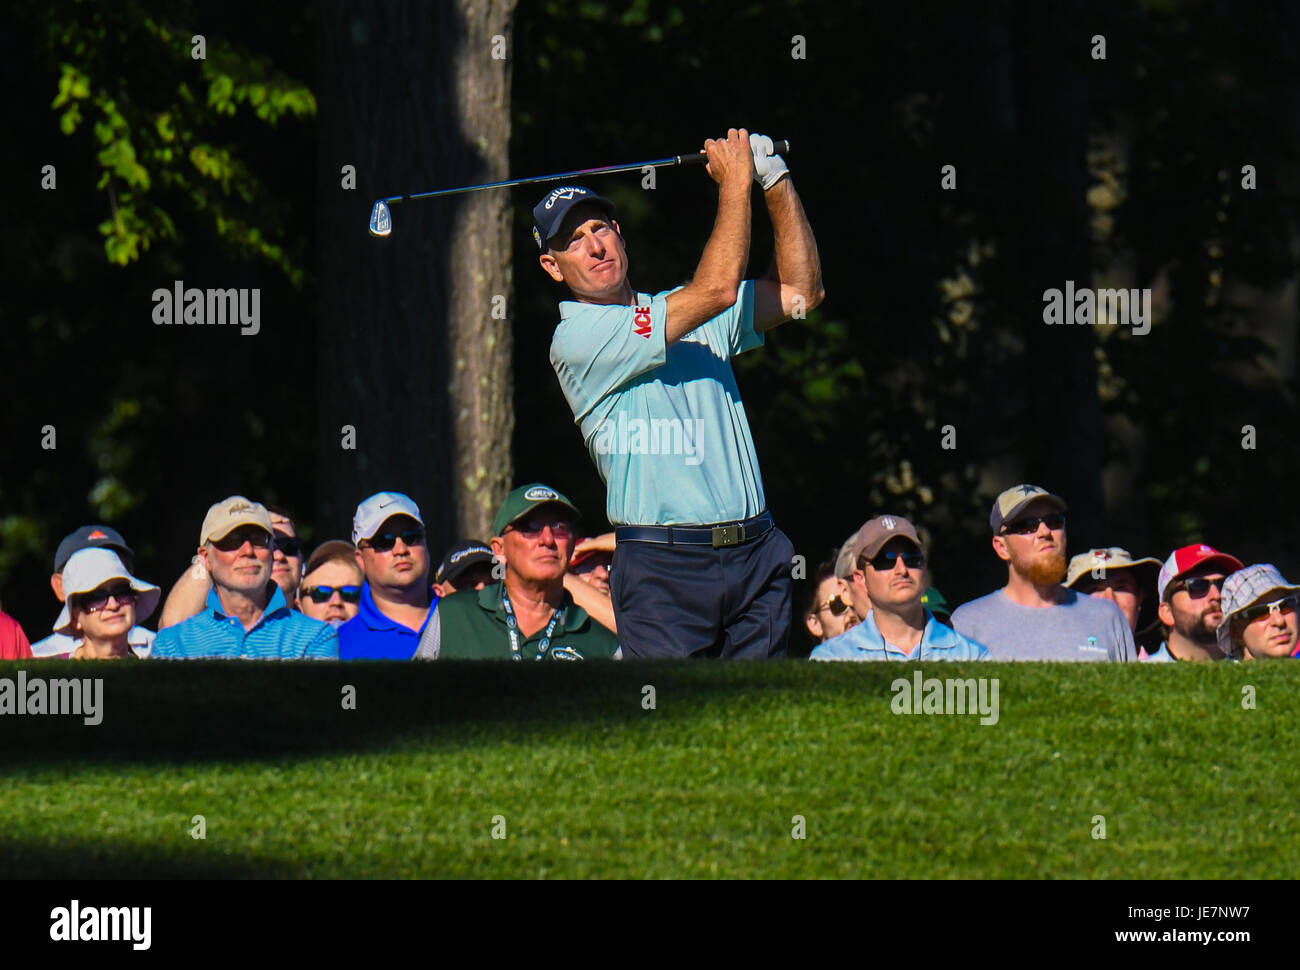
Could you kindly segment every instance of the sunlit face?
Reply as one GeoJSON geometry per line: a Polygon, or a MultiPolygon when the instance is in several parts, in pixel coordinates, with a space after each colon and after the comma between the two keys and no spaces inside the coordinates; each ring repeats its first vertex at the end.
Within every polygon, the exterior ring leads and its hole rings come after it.
{"type": "Polygon", "coordinates": [[[805,623],[812,636],[820,642],[840,635],[859,623],[861,619],[854,610],[851,604],[848,584],[833,575],[819,582],[813,609],[805,617],[805,623]]]}
{"type": "Polygon", "coordinates": [[[404,589],[412,587],[427,588],[429,565],[429,557],[424,529],[419,522],[407,515],[394,515],[385,520],[373,536],[358,543],[357,559],[371,587],[380,586],[395,589],[404,589]]]}
{"type": "Polygon", "coordinates": [[[920,550],[910,541],[904,538],[894,538],[884,545],[873,559],[864,563],[861,568],[865,585],[874,608],[881,608],[894,613],[903,611],[920,602],[926,587],[926,572],[922,555],[919,565],[908,566],[905,556],[920,556],[920,550]]]}
{"type": "Polygon", "coordinates": [[[597,203],[583,203],[573,208],[562,223],[560,232],[550,240],[550,248],[538,257],[542,267],[555,281],[565,283],[577,299],[598,303],[616,303],[626,284],[628,262],[625,247],[618,225],[597,203]]]}
{"type": "Polygon", "coordinates": [[[264,590],[270,578],[272,554],[272,535],[260,526],[242,525],[216,541],[209,541],[201,548],[199,554],[205,561],[215,587],[257,598],[264,590]]]}
{"type": "Polygon", "coordinates": [[[301,544],[292,521],[287,517],[271,512],[272,525],[275,535],[276,544],[273,550],[272,565],[272,578],[283,591],[287,602],[292,603],[301,580],[303,561],[301,544]]]}
{"type": "Polygon", "coordinates": [[[69,608],[74,628],[78,636],[99,641],[113,640],[124,637],[135,626],[137,595],[128,582],[119,577],[107,581],[90,592],[73,595],[69,608]]]}
{"type": "Polygon", "coordinates": [[[1174,582],[1172,592],[1159,606],[1160,619],[1166,626],[1170,626],[1183,638],[1193,643],[1217,649],[1217,629],[1223,618],[1221,591],[1225,576],[1222,568],[1210,564],[1196,568],[1174,582]],[[1207,580],[1204,594],[1193,597],[1187,588],[1189,580],[1202,579],[1207,580]]]}
{"type": "Polygon", "coordinates": [[[324,622],[343,622],[355,616],[359,608],[359,593],[363,578],[360,570],[355,563],[341,560],[326,560],[304,577],[299,592],[299,609],[306,616],[324,622]],[[324,595],[327,589],[330,597],[323,602],[317,602],[317,597],[324,595]],[[356,587],[353,592],[345,587],[356,587]]]}
{"type": "Polygon", "coordinates": [[[577,576],[596,588],[606,593],[610,593],[609,576],[609,566],[612,559],[612,553],[601,551],[590,555],[575,567],[573,571],[577,576]]]}
{"type": "Polygon", "coordinates": [[[1074,587],[1078,592],[1098,598],[1109,600],[1117,605],[1128,621],[1131,630],[1136,631],[1139,613],[1144,594],[1131,570],[1107,570],[1101,578],[1094,578],[1088,573],[1074,587]]]}
{"type": "Polygon", "coordinates": [[[1015,519],[1004,524],[1001,532],[992,539],[993,548],[999,557],[1010,563],[1012,572],[1031,583],[1039,586],[1059,583],[1066,576],[1066,530],[1063,517],[1058,528],[1053,528],[1045,521],[1039,522],[1035,530],[1027,533],[1017,532],[1020,525],[1028,520],[1060,514],[1059,509],[1053,502],[1037,498],[1017,515],[1015,519]]]}
{"type": "Polygon", "coordinates": [[[507,573],[513,572],[520,580],[532,583],[546,583],[561,582],[568,566],[574,542],[573,518],[566,508],[554,506],[542,506],[531,511],[505,527],[503,535],[492,539],[493,552],[505,562],[507,573]]]}
{"type": "Polygon", "coordinates": [[[1296,648],[1298,632],[1296,601],[1293,593],[1277,590],[1264,595],[1252,603],[1247,613],[1258,613],[1255,617],[1246,621],[1233,620],[1233,625],[1237,640],[1243,648],[1243,660],[1289,657],[1296,648]]]}

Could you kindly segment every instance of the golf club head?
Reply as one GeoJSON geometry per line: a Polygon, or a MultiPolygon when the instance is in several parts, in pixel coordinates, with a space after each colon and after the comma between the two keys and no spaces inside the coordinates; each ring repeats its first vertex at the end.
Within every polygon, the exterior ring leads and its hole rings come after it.
{"type": "Polygon", "coordinates": [[[369,221],[369,231],[372,236],[381,237],[386,237],[391,234],[392,226],[390,210],[385,202],[376,200],[369,221]]]}

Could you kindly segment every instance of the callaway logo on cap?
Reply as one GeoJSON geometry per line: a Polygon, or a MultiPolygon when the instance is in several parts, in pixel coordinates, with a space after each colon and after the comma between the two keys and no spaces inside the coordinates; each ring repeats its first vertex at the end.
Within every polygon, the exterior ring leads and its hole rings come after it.
{"type": "Polygon", "coordinates": [[[614,210],[613,203],[585,187],[572,185],[558,188],[548,193],[533,209],[533,220],[532,235],[540,250],[546,249],[546,241],[552,238],[560,229],[566,214],[572,207],[581,203],[596,203],[611,217],[614,210]]]}
{"type": "Polygon", "coordinates": [[[583,187],[570,186],[553,190],[548,196],[545,205],[546,210],[550,210],[558,199],[570,200],[574,198],[575,194],[584,196],[590,193],[583,187]]]}

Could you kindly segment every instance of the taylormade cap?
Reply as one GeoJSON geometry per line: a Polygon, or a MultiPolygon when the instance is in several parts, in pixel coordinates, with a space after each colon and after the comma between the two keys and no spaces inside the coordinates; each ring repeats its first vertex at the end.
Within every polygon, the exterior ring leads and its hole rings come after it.
{"type": "Polygon", "coordinates": [[[906,539],[923,551],[923,546],[912,524],[903,517],[894,515],[882,515],[867,521],[858,532],[852,546],[852,560],[855,569],[858,561],[864,557],[871,559],[892,539],[900,537],[906,539]]]}
{"type": "Polygon", "coordinates": [[[209,508],[202,525],[199,546],[211,541],[220,540],[241,525],[256,525],[266,530],[269,534],[274,535],[270,514],[264,506],[239,495],[235,495],[213,505],[209,508]]]}
{"type": "Polygon", "coordinates": [[[1233,652],[1230,635],[1230,622],[1233,616],[1261,599],[1273,600],[1279,597],[1270,594],[1295,592],[1300,586],[1288,582],[1273,564],[1255,564],[1241,568],[1228,576],[1223,585],[1222,598],[1223,619],[1216,630],[1219,646],[1226,656],[1231,656],[1233,652]]]}
{"type": "Polygon", "coordinates": [[[72,555],[79,551],[89,548],[111,548],[125,555],[126,559],[133,562],[134,554],[119,533],[110,527],[102,525],[88,525],[81,527],[64,538],[57,547],[54,562],[54,572],[61,573],[72,555]]]}
{"type": "MultiPolygon", "coordinates": [[[[87,548],[72,554],[63,571],[63,587],[69,601],[72,596],[91,592],[112,579],[124,579],[139,595],[136,604],[136,624],[151,616],[161,597],[161,589],[157,586],[134,578],[116,552],[108,548],[87,548]]],[[[66,600],[53,628],[53,632],[74,635],[69,604],[66,600]]]]}
{"type": "Polygon", "coordinates": [[[563,506],[572,512],[575,520],[580,519],[581,513],[566,496],[545,485],[537,482],[514,489],[506,498],[494,519],[493,524],[494,535],[498,536],[502,535],[506,527],[532,510],[544,505],[553,504],[563,506]]]}
{"type": "Polygon", "coordinates": [[[1063,513],[1067,511],[1067,505],[1062,498],[1034,485],[1022,484],[1003,491],[994,502],[990,517],[990,524],[993,534],[998,534],[1006,522],[1013,521],[1030,503],[1040,499],[1047,501],[1063,513]]]}
{"type": "Polygon", "coordinates": [[[371,539],[387,519],[395,515],[406,515],[413,519],[423,527],[424,524],[417,505],[409,496],[398,492],[381,492],[368,497],[359,504],[354,515],[352,533],[352,541],[354,545],[363,540],[371,539]]]}
{"type": "Polygon", "coordinates": [[[1150,590],[1154,591],[1156,575],[1161,565],[1160,561],[1151,556],[1135,560],[1128,551],[1120,547],[1107,547],[1090,550],[1072,557],[1068,566],[1065,586],[1070,587],[1085,576],[1090,576],[1095,570],[1103,576],[1109,571],[1116,571],[1122,569],[1133,569],[1138,576],[1138,582],[1147,585],[1150,590]]]}
{"type": "Polygon", "coordinates": [[[1235,557],[1221,552],[1205,544],[1197,544],[1183,547],[1176,550],[1170,555],[1160,569],[1157,581],[1157,593],[1159,601],[1163,602],[1167,600],[1168,588],[1173,582],[1197,567],[1210,563],[1221,566],[1226,576],[1244,568],[1242,562],[1235,557]]]}
{"type": "Polygon", "coordinates": [[[434,581],[440,583],[447,581],[453,582],[469,570],[480,565],[493,565],[493,552],[487,544],[477,540],[461,539],[453,546],[439,565],[435,573],[434,581]]]}
{"type": "Polygon", "coordinates": [[[540,251],[545,251],[547,242],[557,233],[566,214],[574,206],[584,202],[592,202],[600,204],[611,217],[615,209],[613,203],[583,186],[563,186],[549,191],[533,209],[534,222],[533,229],[533,237],[540,251]]]}

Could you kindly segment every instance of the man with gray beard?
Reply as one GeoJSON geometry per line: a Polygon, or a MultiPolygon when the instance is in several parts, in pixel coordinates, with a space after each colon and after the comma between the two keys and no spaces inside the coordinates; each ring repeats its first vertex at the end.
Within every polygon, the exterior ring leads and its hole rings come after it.
{"type": "Polygon", "coordinates": [[[963,636],[989,647],[988,660],[1136,661],[1136,649],[1131,630],[1122,612],[1110,601],[1082,595],[1062,585],[1066,572],[1065,500],[1036,486],[1022,484],[1001,492],[993,506],[990,518],[993,551],[1008,565],[1008,582],[1003,588],[959,607],[952,616],[952,627],[963,636]]]}

